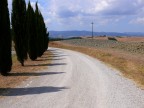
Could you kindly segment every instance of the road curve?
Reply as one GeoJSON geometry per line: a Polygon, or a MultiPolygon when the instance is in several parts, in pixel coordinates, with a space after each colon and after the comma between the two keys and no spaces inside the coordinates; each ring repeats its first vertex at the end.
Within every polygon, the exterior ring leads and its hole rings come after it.
{"type": "MultiPolygon", "coordinates": [[[[34,74],[30,74],[30,76],[33,76],[19,86],[15,88],[10,88],[11,93],[2,95],[5,98],[0,99],[0,108],[144,108],[144,90],[137,88],[133,82],[127,79],[122,77],[119,72],[107,66],[98,60],[83,54],[76,52],[68,50],[61,49],[55,48],[50,48],[50,51],[54,53],[53,58],[53,62],[50,64],[48,64],[48,70],[40,72],[34,74]]],[[[5,88],[0,88],[1,90],[5,88]]]]}

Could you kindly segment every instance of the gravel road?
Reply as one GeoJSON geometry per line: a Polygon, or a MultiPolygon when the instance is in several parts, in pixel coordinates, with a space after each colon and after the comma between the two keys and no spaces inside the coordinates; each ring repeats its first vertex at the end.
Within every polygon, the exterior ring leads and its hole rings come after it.
{"type": "MultiPolygon", "coordinates": [[[[10,94],[4,94],[0,101],[0,108],[144,108],[144,90],[137,88],[133,82],[127,79],[122,77],[117,70],[110,68],[98,60],[83,54],[76,52],[68,50],[53,48],[49,49],[54,53],[53,58],[53,62],[49,65],[48,70],[41,72],[36,73],[26,81],[19,86],[15,88],[10,88],[10,94]]],[[[0,88],[1,90],[5,88],[0,88]]]]}

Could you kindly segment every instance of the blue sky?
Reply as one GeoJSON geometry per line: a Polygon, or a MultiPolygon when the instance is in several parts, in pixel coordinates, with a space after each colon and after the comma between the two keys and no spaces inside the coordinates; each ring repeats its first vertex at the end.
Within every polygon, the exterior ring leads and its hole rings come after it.
{"type": "MultiPolygon", "coordinates": [[[[39,7],[44,17],[48,30],[60,30],[58,31],[65,30],[91,30],[91,22],[94,22],[94,31],[98,31],[99,32],[103,31],[108,32],[144,32],[144,0],[30,0],[33,7],[34,7],[35,2],[38,1],[39,5],[39,7]]],[[[9,4],[9,8],[11,12],[11,5],[12,0],[8,0],[9,4]]],[[[27,3],[28,0],[26,0],[27,3]]]]}

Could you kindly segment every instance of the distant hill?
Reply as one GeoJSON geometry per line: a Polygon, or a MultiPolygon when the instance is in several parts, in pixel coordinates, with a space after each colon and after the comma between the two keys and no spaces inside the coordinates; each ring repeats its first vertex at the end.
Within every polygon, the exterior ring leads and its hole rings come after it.
{"type": "MultiPolygon", "coordinates": [[[[92,34],[92,32],[90,31],[49,31],[50,33],[50,37],[66,38],[72,37],[85,36],[91,36],[92,34]]],[[[144,32],[126,32],[122,33],[114,32],[94,32],[94,34],[93,32],[94,36],[105,36],[103,35],[110,36],[144,36],[144,32]]]]}

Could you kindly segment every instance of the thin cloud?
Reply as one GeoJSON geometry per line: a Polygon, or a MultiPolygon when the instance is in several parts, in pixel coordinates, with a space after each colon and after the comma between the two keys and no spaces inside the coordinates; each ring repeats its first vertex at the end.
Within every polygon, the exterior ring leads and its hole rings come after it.
{"type": "Polygon", "coordinates": [[[134,19],[130,21],[130,23],[137,24],[144,24],[144,17],[140,17],[135,19],[134,19]]]}

